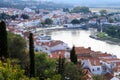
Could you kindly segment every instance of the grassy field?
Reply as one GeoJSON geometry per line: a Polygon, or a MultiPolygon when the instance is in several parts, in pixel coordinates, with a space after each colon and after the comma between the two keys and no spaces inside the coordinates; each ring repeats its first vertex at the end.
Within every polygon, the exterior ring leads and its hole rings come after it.
{"type": "Polygon", "coordinates": [[[120,8],[91,8],[89,9],[93,12],[99,12],[101,10],[107,10],[109,12],[120,12],[120,8]]]}

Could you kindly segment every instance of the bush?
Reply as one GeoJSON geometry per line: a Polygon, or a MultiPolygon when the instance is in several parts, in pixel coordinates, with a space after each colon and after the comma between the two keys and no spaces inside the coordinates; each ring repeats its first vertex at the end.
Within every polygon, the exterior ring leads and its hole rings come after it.
{"type": "Polygon", "coordinates": [[[107,34],[104,32],[100,32],[97,36],[101,38],[103,38],[107,37],[107,34]]]}
{"type": "Polygon", "coordinates": [[[7,60],[5,63],[0,61],[0,80],[29,80],[29,78],[24,75],[24,70],[19,67],[21,66],[14,64],[12,65],[10,60],[7,60]]]}

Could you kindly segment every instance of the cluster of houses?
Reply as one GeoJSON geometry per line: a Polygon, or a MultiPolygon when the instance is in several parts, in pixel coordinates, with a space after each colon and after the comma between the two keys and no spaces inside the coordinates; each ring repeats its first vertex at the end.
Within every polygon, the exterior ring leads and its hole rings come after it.
{"type": "MultiPolygon", "coordinates": [[[[89,75],[105,75],[103,76],[107,79],[105,80],[119,80],[120,78],[120,59],[118,58],[114,55],[106,53],[103,53],[99,51],[95,51],[91,50],[91,48],[90,47],[86,48],[82,47],[75,47],[75,50],[77,55],[78,61],[81,61],[83,65],[83,68],[89,70],[89,75]]],[[[63,57],[64,57],[69,60],[70,56],[70,52],[68,48],[67,50],[57,50],[53,52],[52,51],[50,55],[49,53],[49,57],[52,58],[59,58],[59,54],[60,55],[63,57]]],[[[91,79],[91,77],[88,78],[91,79]]]]}
{"type": "MultiPolygon", "coordinates": [[[[93,17],[96,15],[100,15],[100,14],[96,12],[94,15],[89,13],[90,14],[77,13],[73,13],[65,12],[64,13],[62,9],[56,10],[45,10],[41,9],[37,11],[40,13],[36,13],[36,11],[26,7],[25,9],[24,7],[24,10],[15,9],[11,8],[0,8],[0,13],[5,13],[9,15],[18,15],[18,19],[17,17],[13,22],[15,21],[17,22],[17,26],[19,26],[28,28],[35,27],[33,28],[38,27],[42,27],[42,24],[41,23],[45,21],[48,18],[52,19],[53,23],[52,25],[61,25],[69,27],[67,28],[71,27],[69,28],[74,27],[97,27],[97,25],[95,25],[99,22],[101,22],[99,23],[103,26],[110,25],[120,25],[120,14],[114,14],[109,16],[109,20],[107,16],[102,16],[98,18],[99,17],[93,17]],[[85,19],[89,19],[87,23],[84,23],[76,25],[72,25],[71,22],[73,19],[77,19],[79,20],[83,18],[85,19]],[[29,19],[22,19],[20,16],[23,14],[25,14],[29,16],[29,19]],[[114,22],[110,22],[111,19],[114,22]],[[99,18],[99,21],[98,20],[99,18]]],[[[9,20],[8,23],[12,22],[12,20],[9,20]]]]}
{"type": "Polygon", "coordinates": [[[45,21],[45,19],[49,18],[53,20],[53,25],[59,25],[66,24],[70,23],[73,19],[76,19],[87,18],[91,16],[91,14],[85,14],[79,13],[81,14],[75,13],[71,13],[65,12],[64,13],[62,9],[58,10],[51,11],[47,10],[40,9],[39,12],[40,13],[37,13],[33,10],[29,8],[26,8],[23,10],[8,8],[0,8],[0,13],[4,13],[3,12],[9,15],[18,15],[18,18],[15,20],[20,22],[19,23],[18,25],[21,26],[29,26],[27,27],[38,26],[36,25],[41,26],[40,23],[45,21]],[[29,16],[29,19],[25,20],[20,17],[22,14],[25,14],[29,16]]]}
{"type": "MultiPolygon", "coordinates": [[[[14,15],[18,14],[19,15],[24,14],[24,13],[29,15],[30,17],[30,18],[26,20],[19,18],[13,21],[14,20],[7,21],[7,30],[12,32],[15,34],[21,35],[27,42],[28,40],[29,31],[32,31],[36,29],[36,28],[40,28],[40,22],[44,21],[46,18],[50,18],[53,20],[53,24],[59,25],[69,23],[74,19],[87,18],[91,16],[90,14],[82,14],[72,13],[72,14],[64,12],[61,10],[50,11],[46,10],[40,10],[40,13],[38,14],[34,13],[36,12],[28,8],[26,8],[23,10],[14,9],[0,8],[0,11],[3,12],[4,12],[10,15],[14,15]]],[[[119,59],[114,55],[106,53],[103,53],[99,51],[94,51],[89,47],[90,48],[79,47],[75,47],[75,49],[78,59],[79,62],[80,60],[83,64],[83,68],[88,69],[91,75],[103,75],[103,73],[106,77],[106,80],[117,80],[116,77],[120,79],[120,59],[119,59]]],[[[59,58],[59,55],[68,59],[70,58],[70,52],[71,48],[65,43],[63,41],[57,40],[52,40],[50,36],[42,34],[34,33],[34,37],[33,35],[34,41],[34,45],[35,51],[42,52],[43,52],[47,53],[50,58],[59,58]]],[[[93,24],[97,23],[97,20],[94,18],[90,20],[89,23],[93,24]]],[[[102,17],[104,18],[101,17],[101,22],[107,22],[106,18],[102,17]]]]}

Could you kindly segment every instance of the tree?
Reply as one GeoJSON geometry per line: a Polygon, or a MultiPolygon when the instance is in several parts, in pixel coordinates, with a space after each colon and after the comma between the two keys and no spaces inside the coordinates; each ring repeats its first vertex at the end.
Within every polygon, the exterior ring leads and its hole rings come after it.
{"type": "MultiPolygon", "coordinates": [[[[42,80],[46,79],[47,80],[48,78],[52,79],[51,78],[56,75],[56,60],[54,59],[48,58],[46,53],[36,53],[35,56],[35,71],[37,78],[38,76],[40,80],[42,80]]],[[[54,80],[53,78],[52,80],[54,80]]]]}
{"type": "Polygon", "coordinates": [[[65,65],[65,80],[79,80],[79,75],[78,77],[79,74],[77,66],[70,62],[67,62],[65,65]]]}
{"type": "Polygon", "coordinates": [[[70,22],[73,24],[80,24],[80,21],[78,19],[74,19],[70,22]]]}
{"type": "Polygon", "coordinates": [[[75,51],[75,47],[73,46],[72,50],[70,52],[70,58],[71,62],[74,62],[72,63],[77,64],[77,56],[75,51]]]}
{"type": "Polygon", "coordinates": [[[105,28],[104,32],[105,32],[109,35],[107,36],[116,37],[117,31],[117,27],[115,26],[110,26],[106,28],[105,28]]]}
{"type": "Polygon", "coordinates": [[[27,14],[23,14],[22,13],[21,18],[25,19],[29,19],[29,16],[27,14]]]}
{"type": "Polygon", "coordinates": [[[89,69],[84,69],[83,66],[82,62],[80,60],[77,65],[77,66],[79,73],[79,80],[87,80],[88,76],[87,78],[88,70],[89,69]]]}
{"type": "Polygon", "coordinates": [[[84,70],[80,65],[82,64],[78,63],[78,65],[73,64],[75,63],[67,62],[65,65],[65,80],[88,80],[86,79],[87,73],[88,72],[84,71],[84,70]]]}
{"type": "Polygon", "coordinates": [[[1,13],[0,16],[0,20],[5,20],[10,18],[10,15],[9,15],[5,13],[1,13]]]}
{"type": "Polygon", "coordinates": [[[59,75],[54,75],[51,80],[62,80],[61,75],[57,74],[59,75]]]}
{"type": "Polygon", "coordinates": [[[108,18],[108,22],[110,23],[113,23],[114,21],[114,19],[112,18],[108,18]]]}
{"type": "Polygon", "coordinates": [[[0,61],[0,80],[29,80],[29,78],[24,75],[24,71],[25,70],[21,69],[20,65],[14,64],[13,66],[11,60],[9,59],[7,59],[6,63],[0,61]]]}
{"type": "Polygon", "coordinates": [[[99,11],[101,15],[102,16],[108,15],[107,14],[107,10],[101,10],[99,11]]]}
{"type": "Polygon", "coordinates": [[[69,12],[69,8],[63,8],[63,12],[69,12]]]}
{"type": "Polygon", "coordinates": [[[78,6],[72,9],[74,10],[70,11],[73,13],[81,13],[79,12],[84,13],[85,13],[85,14],[90,12],[89,8],[87,7],[82,7],[78,6]]]}
{"type": "Polygon", "coordinates": [[[35,75],[35,66],[34,53],[34,46],[33,35],[34,34],[30,33],[29,38],[29,50],[30,62],[30,77],[34,77],[35,75]]]}
{"type": "Polygon", "coordinates": [[[88,19],[82,18],[81,18],[79,22],[81,23],[85,23],[89,21],[88,19]]]}
{"type": "Polygon", "coordinates": [[[18,16],[18,15],[13,15],[12,14],[11,19],[14,20],[19,17],[18,16]]]}
{"type": "Polygon", "coordinates": [[[91,78],[93,78],[93,80],[105,80],[104,76],[102,75],[95,75],[91,78]]]}
{"type": "Polygon", "coordinates": [[[19,59],[22,66],[24,67],[24,64],[27,63],[28,63],[28,59],[29,59],[28,53],[29,53],[26,49],[27,45],[26,47],[26,40],[24,39],[19,35],[14,34],[10,32],[7,32],[8,34],[7,38],[8,36],[8,50],[10,58],[12,58],[19,59]]]}
{"type": "Polygon", "coordinates": [[[49,18],[45,19],[45,22],[44,23],[48,25],[50,25],[54,22],[49,18]]]}
{"type": "Polygon", "coordinates": [[[39,14],[40,13],[39,9],[34,11],[36,12],[35,13],[39,14]]]}
{"type": "Polygon", "coordinates": [[[65,58],[61,58],[61,56],[59,56],[58,64],[57,69],[57,73],[61,75],[63,80],[64,80],[64,70],[65,64],[64,66],[65,62],[65,58]]]}
{"type": "Polygon", "coordinates": [[[4,21],[1,21],[0,24],[0,57],[8,58],[9,57],[8,50],[7,36],[6,25],[4,21]]]}

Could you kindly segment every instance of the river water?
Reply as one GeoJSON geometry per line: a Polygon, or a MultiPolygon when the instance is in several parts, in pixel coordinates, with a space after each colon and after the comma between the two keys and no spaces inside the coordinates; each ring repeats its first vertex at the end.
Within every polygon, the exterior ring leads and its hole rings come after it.
{"type": "Polygon", "coordinates": [[[45,33],[48,35],[52,35],[51,36],[53,40],[61,40],[66,43],[68,44],[68,46],[72,47],[73,45],[87,48],[90,47],[91,47],[92,50],[97,51],[106,52],[112,54],[117,55],[118,58],[120,58],[120,46],[118,45],[107,43],[103,41],[98,40],[90,38],[89,35],[95,33],[96,31],[95,29],[92,29],[88,30],[68,30],[54,31],[45,33]]]}

